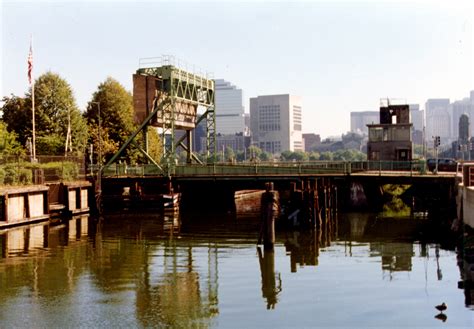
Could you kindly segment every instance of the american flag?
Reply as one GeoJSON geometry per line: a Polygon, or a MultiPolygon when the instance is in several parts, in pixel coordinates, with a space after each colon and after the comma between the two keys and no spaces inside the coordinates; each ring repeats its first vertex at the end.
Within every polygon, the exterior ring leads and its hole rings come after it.
{"type": "Polygon", "coordinates": [[[33,58],[32,45],[30,42],[30,46],[28,58],[28,77],[29,83],[31,86],[32,82],[32,76],[33,62],[33,58]]]}

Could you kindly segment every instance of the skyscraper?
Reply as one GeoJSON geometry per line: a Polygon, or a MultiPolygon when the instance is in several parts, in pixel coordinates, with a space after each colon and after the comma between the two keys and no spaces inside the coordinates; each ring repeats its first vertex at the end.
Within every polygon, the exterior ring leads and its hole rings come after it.
{"type": "Polygon", "coordinates": [[[428,99],[425,104],[426,114],[426,139],[429,140],[435,136],[441,136],[441,143],[447,143],[451,138],[451,116],[449,112],[450,103],[450,99],[428,99]]]}
{"type": "Polygon", "coordinates": [[[245,131],[243,98],[242,90],[233,85],[229,82],[222,79],[215,79],[215,95],[216,117],[216,132],[223,135],[242,133],[245,131]]]}
{"type": "MultiPolygon", "coordinates": [[[[463,114],[467,114],[471,119],[474,115],[474,107],[472,103],[471,102],[470,98],[465,98],[462,100],[456,101],[451,104],[452,109],[453,123],[453,138],[457,138],[459,134],[459,122],[460,118],[463,114]]],[[[474,135],[473,127],[471,127],[470,135],[474,135]]]]}
{"type": "Polygon", "coordinates": [[[361,111],[359,112],[350,112],[351,122],[350,131],[354,133],[363,134],[367,135],[368,131],[367,124],[379,124],[379,111],[361,111]]]}
{"type": "Polygon", "coordinates": [[[250,98],[250,125],[253,143],[264,151],[272,153],[280,153],[285,150],[296,151],[303,151],[302,128],[302,110],[300,97],[287,94],[281,95],[267,95],[250,98]]]}
{"type": "Polygon", "coordinates": [[[410,115],[411,119],[411,123],[413,124],[412,135],[412,139],[414,143],[415,144],[422,145],[423,143],[423,131],[425,124],[424,115],[424,111],[420,110],[420,108],[419,104],[409,104],[410,115]]]}
{"type": "Polygon", "coordinates": [[[470,138],[470,122],[469,115],[468,115],[464,113],[460,117],[458,125],[459,134],[458,139],[459,144],[463,145],[468,143],[468,142],[470,138]]]}

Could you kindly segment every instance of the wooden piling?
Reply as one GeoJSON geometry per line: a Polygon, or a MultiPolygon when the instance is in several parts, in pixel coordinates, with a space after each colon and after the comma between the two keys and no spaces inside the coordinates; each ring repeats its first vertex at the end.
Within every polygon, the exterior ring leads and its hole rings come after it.
{"type": "Polygon", "coordinates": [[[315,204],[314,208],[314,213],[315,225],[316,229],[320,229],[321,227],[322,222],[320,205],[319,200],[319,193],[318,189],[319,187],[317,178],[314,183],[313,191],[314,197],[314,204],[315,204]]]}
{"type": "Polygon", "coordinates": [[[258,244],[261,244],[263,238],[264,249],[273,249],[275,241],[275,218],[277,213],[278,205],[278,201],[276,193],[273,189],[273,183],[266,183],[266,191],[262,194],[261,203],[261,225],[259,237],[258,244]]]}

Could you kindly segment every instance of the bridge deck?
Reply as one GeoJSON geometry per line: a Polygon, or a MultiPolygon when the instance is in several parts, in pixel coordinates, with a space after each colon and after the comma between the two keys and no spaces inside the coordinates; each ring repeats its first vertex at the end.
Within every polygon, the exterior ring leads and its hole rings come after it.
{"type": "Polygon", "coordinates": [[[335,177],[353,176],[358,177],[386,177],[443,179],[453,179],[461,175],[456,172],[441,172],[434,174],[426,170],[425,164],[418,161],[402,162],[363,161],[357,162],[332,161],[315,161],[311,162],[289,162],[241,163],[233,164],[219,163],[207,165],[177,165],[165,174],[153,165],[130,166],[124,165],[112,165],[104,168],[103,177],[127,178],[140,177],[166,177],[194,179],[198,180],[213,177],[217,179],[249,179],[273,177],[279,179],[299,177],[322,177],[326,176],[335,177]]]}

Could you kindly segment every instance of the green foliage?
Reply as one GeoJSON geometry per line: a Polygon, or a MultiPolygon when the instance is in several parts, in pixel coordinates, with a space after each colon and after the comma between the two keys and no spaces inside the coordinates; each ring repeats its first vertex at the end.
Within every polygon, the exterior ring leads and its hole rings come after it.
{"type": "MultiPolygon", "coordinates": [[[[35,82],[35,125],[37,140],[44,138],[43,143],[37,150],[37,155],[63,155],[65,151],[66,138],[69,125],[71,130],[71,139],[72,145],[68,148],[75,155],[80,155],[84,154],[86,143],[88,136],[86,124],[79,110],[76,105],[72,90],[69,84],[57,74],[51,72],[47,72],[39,77],[35,82]],[[62,148],[57,147],[58,143],[62,143],[62,148]]],[[[23,98],[12,95],[3,99],[5,103],[2,108],[4,121],[10,131],[14,131],[19,136],[19,140],[22,145],[26,145],[27,138],[32,136],[32,96],[30,90],[23,98]]]]}
{"type": "Polygon", "coordinates": [[[33,177],[31,169],[29,169],[21,168],[18,172],[18,183],[23,185],[27,185],[32,183],[32,179],[33,177]]]}
{"type": "Polygon", "coordinates": [[[386,184],[382,186],[382,188],[383,192],[395,196],[400,196],[408,190],[411,186],[412,185],[394,184],[386,184]]]}
{"type": "Polygon", "coordinates": [[[383,217],[405,217],[410,215],[411,211],[410,207],[404,203],[401,197],[412,185],[392,184],[386,184],[382,185],[382,189],[387,200],[383,207],[383,217]]]}
{"type": "Polygon", "coordinates": [[[225,161],[233,161],[235,158],[235,153],[233,149],[231,147],[227,146],[225,149],[224,153],[225,161]]]}
{"type": "Polygon", "coordinates": [[[289,151],[285,151],[283,152],[282,152],[280,157],[282,161],[307,161],[309,158],[308,154],[302,151],[294,151],[296,152],[289,151]]]}
{"type": "Polygon", "coordinates": [[[320,153],[320,160],[323,160],[330,161],[334,159],[333,153],[331,152],[325,151],[327,152],[324,152],[320,153]]]}
{"type": "MultiPolygon", "coordinates": [[[[94,144],[94,150],[99,151],[99,135],[101,140],[103,158],[105,162],[113,156],[133,132],[136,127],[134,120],[133,99],[131,93],[127,91],[119,82],[109,76],[104,82],[99,85],[96,92],[94,93],[85,113],[85,117],[89,126],[90,139],[89,142],[94,144]],[[98,130],[99,122],[99,107],[100,109],[100,120],[101,128],[100,135],[98,130]]],[[[128,158],[132,156],[137,157],[137,151],[133,148],[129,148],[125,151],[124,156],[128,158]]]]}
{"type": "Polygon", "coordinates": [[[13,185],[17,184],[18,180],[18,173],[17,168],[13,165],[6,165],[4,166],[5,176],[3,182],[4,184],[9,185],[13,185]]]}
{"type": "Polygon", "coordinates": [[[338,150],[333,153],[333,159],[337,161],[365,161],[366,159],[366,154],[356,150],[352,149],[340,149],[342,150],[338,150]]]}
{"type": "Polygon", "coordinates": [[[38,136],[36,140],[36,153],[43,155],[56,155],[64,153],[64,146],[65,148],[64,141],[61,137],[56,134],[52,134],[50,135],[42,136],[38,136]]]}
{"type": "Polygon", "coordinates": [[[247,157],[250,161],[255,161],[260,158],[262,151],[259,147],[253,145],[248,148],[247,157]]]}
{"type": "Polygon", "coordinates": [[[24,162],[20,162],[13,164],[7,164],[0,167],[0,185],[6,185],[31,184],[33,180],[33,169],[43,169],[45,173],[46,178],[50,180],[73,181],[79,179],[79,164],[67,161],[63,162],[36,163],[24,162]]]}
{"type": "Polygon", "coordinates": [[[308,155],[309,160],[312,161],[316,161],[320,159],[320,154],[317,152],[310,152],[308,155]]]}
{"type": "Polygon", "coordinates": [[[273,157],[274,156],[270,153],[265,151],[262,151],[260,154],[259,159],[262,161],[270,161],[273,157]]]}
{"type": "Polygon", "coordinates": [[[15,156],[24,155],[25,151],[17,140],[17,135],[13,132],[8,132],[5,124],[0,121],[0,156],[8,156],[17,155],[15,156]]]}
{"type": "Polygon", "coordinates": [[[32,118],[31,107],[31,98],[15,96],[13,94],[9,97],[3,97],[2,102],[3,100],[4,104],[1,109],[3,113],[2,119],[5,124],[10,132],[14,132],[18,136],[18,140],[22,146],[26,144],[28,137],[32,136],[31,129],[32,131],[32,126],[31,122],[32,118]]]}
{"type": "Polygon", "coordinates": [[[236,161],[241,162],[246,160],[246,151],[237,151],[236,154],[236,161]]]}
{"type": "Polygon", "coordinates": [[[57,74],[51,72],[47,72],[39,77],[35,83],[35,99],[36,129],[38,133],[38,137],[48,137],[45,141],[52,142],[51,146],[45,147],[45,151],[50,153],[43,153],[37,152],[38,154],[61,155],[65,152],[65,145],[68,128],[70,124],[72,139],[72,152],[79,155],[84,154],[87,140],[87,131],[85,123],[75,101],[71,87],[66,81],[57,74]],[[59,150],[56,146],[59,141],[63,143],[63,148],[59,150]],[[54,135],[56,140],[49,137],[54,135]]]}
{"type": "Polygon", "coordinates": [[[68,162],[64,162],[63,161],[61,169],[62,167],[61,176],[63,181],[73,181],[77,179],[79,175],[79,168],[77,164],[76,163],[68,162]]]}
{"type": "Polygon", "coordinates": [[[39,165],[39,168],[50,171],[56,172],[59,176],[59,179],[65,181],[72,181],[78,179],[79,175],[79,165],[74,162],[64,161],[66,162],[51,162],[39,165]]]}
{"type": "Polygon", "coordinates": [[[148,131],[148,152],[151,157],[152,157],[158,164],[162,156],[162,144],[158,133],[156,128],[149,128],[148,131]]]}

